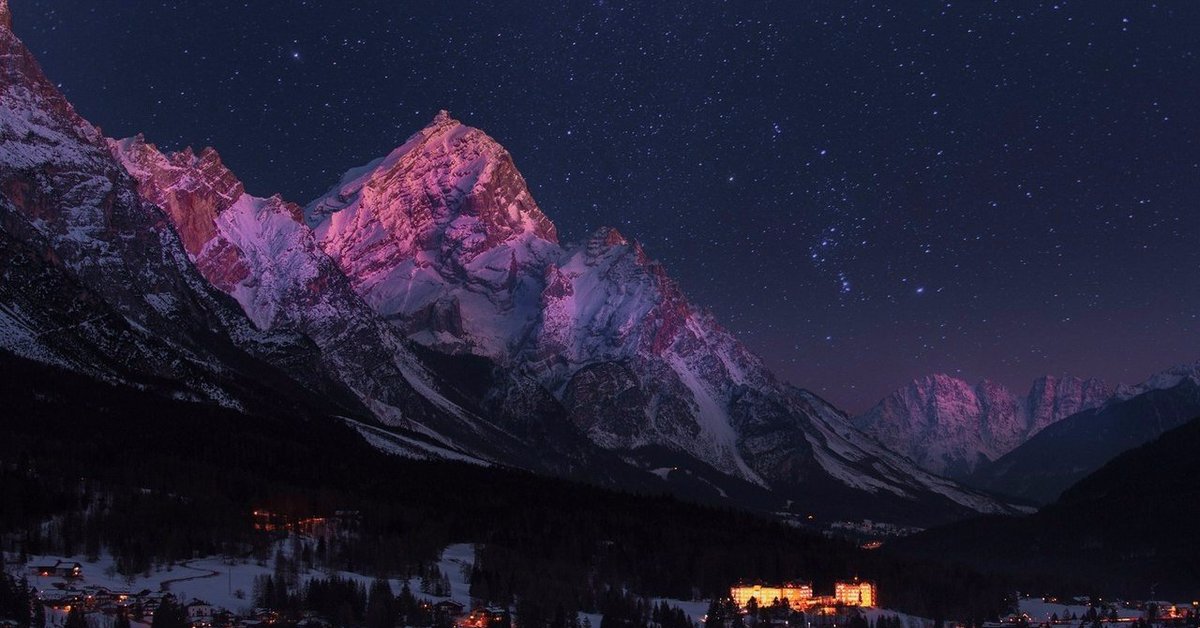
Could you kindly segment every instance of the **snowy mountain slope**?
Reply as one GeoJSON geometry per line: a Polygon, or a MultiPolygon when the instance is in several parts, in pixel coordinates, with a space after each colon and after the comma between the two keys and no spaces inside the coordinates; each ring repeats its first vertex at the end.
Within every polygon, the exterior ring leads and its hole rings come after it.
{"type": "Polygon", "coordinates": [[[170,217],[196,267],[216,287],[234,297],[259,329],[297,328],[320,346],[334,350],[325,354],[327,368],[342,375],[348,384],[364,387],[358,392],[386,423],[405,424],[406,401],[417,397],[408,378],[417,379],[427,388],[429,377],[388,326],[377,324],[375,316],[349,288],[344,277],[314,243],[310,229],[299,219],[299,208],[276,197],[258,198],[245,193],[240,181],[222,163],[212,148],[195,155],[190,149],[166,156],[139,137],[109,143],[114,155],[138,181],[139,193],[170,217]],[[363,352],[381,349],[378,355],[365,356],[363,352]],[[339,356],[338,350],[352,353],[339,356]]]}
{"type": "MultiPolygon", "coordinates": [[[[381,423],[420,436],[390,435],[390,444],[400,443],[450,459],[515,462],[532,443],[492,421],[511,422],[517,420],[502,408],[465,404],[447,373],[434,373],[411,350],[408,341],[360,298],[335,263],[318,247],[297,206],[275,197],[259,198],[246,193],[239,179],[223,164],[215,150],[208,148],[197,154],[189,149],[166,156],[139,137],[109,143],[114,154],[137,180],[140,194],[170,217],[197,268],[216,287],[235,298],[252,321],[263,330],[295,330],[313,341],[319,349],[321,366],[351,391],[381,423]]],[[[569,464],[562,451],[573,443],[568,433],[555,444],[543,446],[541,459],[523,459],[521,465],[537,469],[562,469],[585,461],[586,457],[569,464]]],[[[383,435],[360,426],[363,435],[383,445],[383,435]]],[[[555,421],[552,413],[544,413],[546,423],[555,421]]]]}
{"type": "Polygon", "coordinates": [[[841,414],[821,400],[777,381],[761,362],[708,315],[694,308],[663,269],[636,244],[613,229],[601,229],[579,246],[560,246],[554,227],[536,206],[506,151],[491,138],[442,114],[385,158],[349,172],[329,193],[307,205],[305,212],[323,250],[334,259],[366,301],[412,339],[436,351],[487,356],[538,381],[557,398],[592,441],[650,469],[662,467],[649,452],[672,451],[755,485],[810,498],[816,485],[873,499],[884,493],[906,504],[933,503],[957,511],[1000,511],[1006,508],[988,497],[929,474],[857,431],[841,414]]]}
{"type": "Polygon", "coordinates": [[[353,411],[354,401],[327,389],[328,380],[306,362],[312,346],[301,336],[263,333],[255,329],[227,299],[218,293],[193,269],[176,235],[160,212],[140,201],[133,182],[109,153],[101,132],[80,117],[54,85],[48,81],[30,53],[11,30],[7,4],[0,6],[0,238],[6,263],[0,271],[0,348],[20,356],[66,367],[111,381],[158,389],[178,397],[242,407],[285,389],[296,400],[321,390],[331,400],[316,405],[353,411]],[[296,367],[301,386],[268,363],[278,359],[296,367]]]}
{"type": "Polygon", "coordinates": [[[581,246],[565,252],[561,263],[547,267],[540,324],[521,357],[551,390],[561,391],[572,413],[595,441],[608,448],[632,449],[651,444],[673,443],[695,457],[755,483],[766,483],[746,462],[739,448],[737,429],[729,422],[726,408],[729,392],[736,386],[762,386],[769,383],[756,358],[706,316],[694,313],[675,284],[667,277],[664,268],[648,259],[642,248],[612,229],[601,229],[581,246]],[[608,405],[606,390],[628,390],[630,402],[617,411],[608,405]]]}
{"type": "Polygon", "coordinates": [[[383,159],[350,173],[330,193],[310,204],[305,211],[325,251],[339,264],[358,293],[380,314],[399,323],[409,336],[427,345],[451,352],[464,351],[496,358],[506,357],[512,342],[528,330],[536,317],[540,269],[558,254],[556,229],[539,210],[506,151],[480,131],[466,127],[442,112],[433,122],[383,159]]]}
{"type": "Polygon", "coordinates": [[[1027,395],[1019,397],[1000,384],[985,380],[974,386],[960,379],[940,374],[918,379],[888,396],[865,414],[854,419],[854,424],[892,449],[905,455],[927,470],[951,477],[963,477],[985,462],[997,459],[1028,440],[1048,426],[1078,412],[1102,405],[1113,395],[1103,382],[1093,379],[1043,377],[1036,379],[1027,395]]]}
{"type": "Polygon", "coordinates": [[[1119,385],[1111,402],[1127,400],[1139,395],[1155,390],[1164,390],[1176,387],[1181,383],[1190,382],[1200,384],[1200,361],[1175,366],[1154,374],[1139,384],[1133,385],[1119,385]]]}
{"type": "Polygon", "coordinates": [[[1137,386],[1120,387],[1117,395],[1103,405],[1077,413],[1050,426],[997,460],[982,465],[963,481],[986,489],[1043,503],[1054,500],[1062,491],[1123,452],[1143,444],[1200,415],[1200,382],[1195,363],[1172,368],[1152,376],[1137,386]]]}
{"type": "Polygon", "coordinates": [[[114,382],[200,402],[306,416],[345,416],[363,436],[398,453],[478,460],[587,479],[632,490],[662,490],[658,478],[628,465],[662,470],[664,457],[683,470],[661,475],[741,504],[748,493],[794,504],[794,512],[931,522],[1008,508],[988,497],[927,473],[855,429],[842,414],[815,396],[781,382],[708,314],[693,307],[665,271],[634,242],[607,228],[577,246],[560,246],[555,227],[537,207],[507,152],[489,137],[442,114],[392,154],[346,176],[336,188],[301,211],[281,199],[250,197],[213,150],[165,155],[139,138],[111,143],[74,111],[7,27],[0,27],[0,258],[0,347],[8,354],[24,356],[114,382]]]}

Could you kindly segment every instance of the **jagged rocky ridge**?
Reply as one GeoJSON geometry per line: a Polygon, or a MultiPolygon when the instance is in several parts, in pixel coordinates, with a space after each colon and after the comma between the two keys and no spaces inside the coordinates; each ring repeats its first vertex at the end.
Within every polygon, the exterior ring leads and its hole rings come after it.
{"type": "MultiPolygon", "coordinates": [[[[257,327],[263,330],[293,330],[312,340],[320,350],[321,367],[353,392],[381,423],[421,436],[420,441],[391,439],[394,446],[403,445],[435,455],[494,461],[510,459],[526,445],[457,395],[452,383],[429,369],[395,328],[382,320],[351,288],[347,278],[317,245],[297,206],[278,197],[260,198],[247,194],[240,182],[211,147],[197,154],[189,149],[166,156],[141,136],[109,143],[113,153],[137,180],[140,194],[169,216],[197,268],[214,286],[234,297],[257,327]]],[[[547,447],[542,460],[551,461],[557,450],[547,447]]]]}
{"type": "Polygon", "coordinates": [[[76,114],[8,27],[7,3],[0,0],[0,236],[3,240],[0,297],[0,345],[7,355],[47,362],[112,382],[242,409],[293,407],[297,415],[349,416],[371,441],[400,453],[462,457],[557,473],[578,472],[625,482],[631,476],[612,453],[674,481],[703,484],[737,504],[754,494],[766,506],[831,516],[867,516],[931,522],[971,513],[1007,510],[1003,503],[926,472],[855,429],[845,416],[816,396],[779,381],[731,335],[690,304],[667,275],[636,243],[608,228],[578,245],[561,246],[553,225],[538,209],[507,152],[488,136],[443,115],[385,158],[352,172],[302,213],[281,199],[249,197],[212,150],[165,155],[139,138],[112,143],[76,114]]]}
{"type": "Polygon", "coordinates": [[[603,227],[579,245],[561,245],[556,230],[532,198],[510,155],[495,140],[441,112],[432,123],[384,158],[349,172],[333,189],[307,206],[305,213],[322,249],[338,264],[362,298],[416,341],[438,351],[481,355],[533,377],[565,405],[572,419],[595,443],[647,467],[679,455],[758,486],[798,496],[837,486],[876,500],[916,503],[929,498],[976,511],[1003,509],[991,499],[931,475],[857,431],[842,414],[817,397],[777,380],[762,363],[706,313],[693,307],[665,271],[639,245],[613,229],[603,227]]]}
{"type": "Polygon", "coordinates": [[[1200,415],[1200,362],[1175,367],[1154,375],[1136,386],[1120,386],[1114,396],[1103,405],[1077,413],[1051,425],[997,460],[981,465],[962,481],[990,490],[1039,503],[1047,503],[1056,499],[1060,493],[1123,452],[1143,444],[1200,415]]]}
{"type": "MultiPolygon", "coordinates": [[[[425,367],[391,326],[382,322],[348,286],[345,277],[315,245],[297,207],[276,198],[249,197],[213,151],[165,156],[139,138],[113,143],[80,116],[41,71],[33,57],[8,27],[0,28],[0,268],[0,347],[5,364],[17,369],[21,359],[31,359],[87,374],[112,384],[156,391],[167,396],[249,411],[279,412],[296,416],[340,416],[354,421],[375,443],[406,455],[433,456],[488,462],[522,460],[522,467],[546,472],[584,474],[598,481],[629,477],[600,462],[552,402],[537,429],[495,425],[523,409],[553,400],[536,386],[519,378],[482,372],[479,377],[496,377],[496,394],[487,399],[474,397],[425,367]],[[540,456],[521,459],[530,446],[540,447],[540,456]],[[377,432],[377,420],[396,428],[377,432]]],[[[0,22],[10,22],[3,3],[0,22]]]]}
{"type": "Polygon", "coordinates": [[[101,132],[79,116],[54,85],[46,79],[32,55],[12,32],[7,2],[0,0],[0,347],[12,357],[32,359],[81,372],[105,381],[122,382],[175,397],[245,409],[264,404],[320,411],[355,411],[356,401],[336,388],[310,361],[313,347],[304,337],[285,333],[266,333],[249,324],[235,303],[213,288],[195,270],[163,215],[140,198],[133,180],[111,156],[101,132]]]}
{"type": "Polygon", "coordinates": [[[917,379],[888,396],[866,413],[854,419],[854,424],[893,450],[905,455],[928,471],[960,479],[971,473],[981,464],[995,460],[1022,444],[1050,425],[1079,412],[1100,406],[1112,397],[1112,391],[1101,380],[1046,376],[1036,380],[1027,394],[1019,396],[996,382],[985,380],[973,386],[959,378],[938,374],[917,379]]]}

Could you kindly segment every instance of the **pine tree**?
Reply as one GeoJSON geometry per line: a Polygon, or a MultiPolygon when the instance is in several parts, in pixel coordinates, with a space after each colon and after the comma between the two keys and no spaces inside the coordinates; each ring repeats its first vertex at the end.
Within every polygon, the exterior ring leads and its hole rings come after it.
{"type": "Polygon", "coordinates": [[[82,606],[78,605],[73,605],[69,611],[62,628],[88,628],[88,623],[85,615],[82,606]]]}
{"type": "Polygon", "coordinates": [[[176,602],[172,595],[165,595],[162,599],[157,609],[154,613],[150,628],[188,628],[189,624],[184,607],[176,602]]]}
{"type": "Polygon", "coordinates": [[[372,584],[369,593],[366,609],[366,628],[392,628],[395,624],[396,613],[395,600],[388,582],[377,578],[372,584]]]}
{"type": "Polygon", "coordinates": [[[710,604],[706,616],[706,628],[723,628],[725,622],[724,605],[720,599],[713,599],[710,604]]]}

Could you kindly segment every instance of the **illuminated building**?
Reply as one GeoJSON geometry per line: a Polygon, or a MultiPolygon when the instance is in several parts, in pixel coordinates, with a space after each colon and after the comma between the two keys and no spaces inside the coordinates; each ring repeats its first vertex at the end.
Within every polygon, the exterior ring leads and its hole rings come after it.
{"type": "Polygon", "coordinates": [[[731,597],[739,607],[745,608],[750,599],[754,598],[759,606],[769,606],[777,600],[786,600],[793,608],[802,609],[807,606],[808,602],[813,596],[813,590],[811,584],[806,582],[787,582],[778,586],[758,584],[740,584],[731,588],[731,597]]]}
{"type": "Polygon", "coordinates": [[[876,606],[876,588],[874,583],[861,581],[856,578],[852,582],[835,582],[835,598],[838,603],[849,606],[858,606],[871,607],[876,606]]]}
{"type": "Polygon", "coordinates": [[[837,606],[855,606],[872,607],[877,605],[877,591],[875,583],[855,580],[835,582],[834,595],[815,596],[811,583],[803,582],[788,582],[778,585],[755,583],[741,583],[730,588],[730,598],[741,608],[746,608],[750,600],[755,599],[759,607],[767,607],[777,600],[787,600],[789,606],[798,611],[806,611],[816,608],[832,609],[837,606]]]}
{"type": "Polygon", "coordinates": [[[466,617],[460,620],[457,624],[459,628],[512,628],[512,622],[509,614],[505,609],[491,607],[484,609],[475,609],[466,617]]]}
{"type": "Polygon", "coordinates": [[[337,511],[332,517],[314,516],[297,516],[264,510],[252,511],[254,530],[268,532],[286,532],[295,533],[311,537],[328,537],[336,535],[341,531],[355,528],[362,518],[357,511],[337,511]]]}

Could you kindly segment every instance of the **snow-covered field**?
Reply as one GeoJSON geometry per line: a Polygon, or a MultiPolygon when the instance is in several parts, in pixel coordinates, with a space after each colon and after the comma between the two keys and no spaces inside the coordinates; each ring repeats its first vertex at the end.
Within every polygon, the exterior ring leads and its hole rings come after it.
{"type": "MultiPolygon", "coordinates": [[[[1082,604],[1067,604],[1060,602],[1049,602],[1041,598],[1023,598],[1018,601],[1019,612],[1028,615],[1035,622],[1049,622],[1053,615],[1057,615],[1059,619],[1064,619],[1072,615],[1082,617],[1088,612],[1089,606],[1082,604]]],[[[1127,619],[1135,619],[1143,616],[1143,612],[1135,609],[1117,608],[1118,618],[1127,619]]]]}
{"type": "MultiPolygon", "coordinates": [[[[270,561],[264,566],[250,560],[209,557],[174,564],[153,572],[148,577],[138,576],[130,580],[114,572],[112,556],[104,555],[95,562],[86,562],[78,557],[46,556],[31,556],[27,565],[53,564],[59,560],[80,562],[83,566],[83,578],[69,584],[75,588],[97,586],[116,591],[139,592],[147,589],[153,592],[167,590],[181,600],[196,598],[237,613],[247,612],[252,607],[254,582],[258,576],[275,573],[270,561]]],[[[474,561],[474,547],[468,543],[448,546],[443,552],[438,568],[450,579],[451,596],[447,598],[421,593],[419,577],[408,580],[409,587],[416,595],[436,601],[450,599],[470,607],[469,583],[463,576],[463,566],[469,567],[474,561]]],[[[40,590],[53,590],[55,583],[65,583],[62,578],[34,576],[26,570],[30,583],[40,590]]],[[[335,572],[339,577],[357,580],[369,587],[374,578],[357,573],[335,572]]],[[[334,575],[323,571],[301,571],[301,581],[334,575]]],[[[405,581],[393,578],[390,582],[394,592],[399,593],[405,581]]]]}
{"type": "MultiPolygon", "coordinates": [[[[83,566],[83,578],[69,583],[70,588],[103,587],[111,590],[136,593],[145,590],[153,592],[168,591],[186,602],[195,598],[239,614],[248,614],[253,604],[254,581],[260,576],[275,573],[271,561],[259,566],[254,560],[208,557],[172,564],[143,576],[128,579],[115,572],[113,558],[105,554],[95,562],[87,562],[78,557],[30,556],[28,565],[53,564],[57,561],[79,561],[83,566]]],[[[421,593],[419,577],[406,582],[415,595],[435,602],[450,599],[469,608],[473,607],[467,574],[475,558],[474,546],[470,544],[454,544],[444,549],[437,567],[448,577],[451,589],[448,598],[421,593]]],[[[1039,599],[1023,599],[1021,610],[1036,619],[1046,620],[1056,611],[1061,618],[1071,612],[1081,616],[1088,609],[1084,606],[1067,606],[1044,603],[1039,599]]],[[[684,611],[695,624],[700,624],[708,609],[709,601],[654,598],[653,603],[665,602],[684,611]]],[[[868,608],[862,610],[870,622],[882,617],[898,616],[906,628],[931,628],[933,621],[884,609],[868,608]]],[[[40,590],[56,590],[55,583],[68,584],[61,578],[34,576],[26,569],[30,582],[40,590]]],[[[357,580],[369,588],[374,578],[357,573],[335,572],[340,578],[357,580]]],[[[334,573],[317,570],[300,572],[301,581],[328,577],[334,573]]],[[[593,628],[599,628],[602,615],[582,613],[579,618],[589,620],[593,628]]],[[[399,593],[406,581],[395,577],[389,581],[394,592],[399,593]]],[[[278,545],[286,554],[289,543],[283,541],[278,545]]],[[[52,620],[62,621],[61,613],[55,613],[52,620]]]]}
{"type": "MultiPolygon", "coordinates": [[[[931,628],[935,622],[931,620],[881,608],[863,608],[861,610],[868,621],[873,623],[882,617],[899,617],[905,628],[931,628]]],[[[656,598],[653,603],[665,602],[671,606],[678,607],[688,615],[694,623],[699,624],[707,612],[709,605],[709,601],[689,601],[665,598],[656,598]]],[[[598,628],[600,615],[588,616],[592,619],[594,628],[598,628]]]]}
{"type": "Polygon", "coordinates": [[[930,628],[935,624],[932,620],[882,608],[863,608],[862,611],[866,619],[873,624],[881,617],[898,617],[905,628],[930,628]]]}

